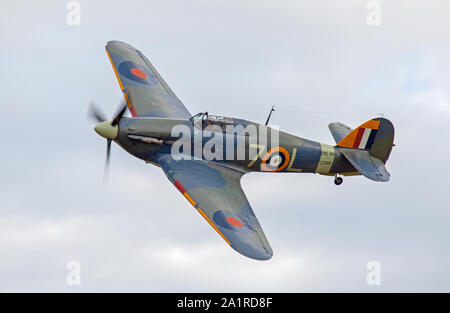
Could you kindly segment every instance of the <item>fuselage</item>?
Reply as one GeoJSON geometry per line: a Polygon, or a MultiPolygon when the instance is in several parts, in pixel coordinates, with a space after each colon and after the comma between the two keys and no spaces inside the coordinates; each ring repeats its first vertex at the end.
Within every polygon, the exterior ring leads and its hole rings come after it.
{"type": "Polygon", "coordinates": [[[359,174],[336,147],[299,137],[267,126],[241,119],[218,117],[197,123],[193,120],[186,120],[162,118],[143,118],[124,118],[120,121],[118,137],[114,141],[132,155],[153,164],[158,165],[158,160],[162,155],[171,154],[174,159],[203,159],[246,172],[254,171],[271,172],[316,173],[326,175],[355,175],[359,174]]]}

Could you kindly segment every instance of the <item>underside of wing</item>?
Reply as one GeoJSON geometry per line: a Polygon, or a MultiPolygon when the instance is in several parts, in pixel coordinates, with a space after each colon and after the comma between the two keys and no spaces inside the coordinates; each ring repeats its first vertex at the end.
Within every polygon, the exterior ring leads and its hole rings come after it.
{"type": "Polygon", "coordinates": [[[189,112],[169,87],[146,57],[138,50],[126,43],[118,41],[109,41],[106,46],[106,50],[114,70],[117,79],[127,101],[132,116],[149,117],[161,117],[187,119],[192,115],[189,112]]]}
{"type": "Polygon", "coordinates": [[[258,221],[240,185],[240,180],[243,173],[217,164],[202,160],[173,160],[170,155],[164,155],[159,160],[159,164],[169,179],[175,186],[225,241],[234,249],[247,257],[259,260],[266,260],[271,258],[273,254],[272,250],[258,221]]]}
{"type": "Polygon", "coordinates": [[[341,151],[351,164],[364,176],[372,180],[376,181],[385,182],[390,179],[390,175],[387,171],[384,163],[380,160],[370,155],[368,151],[364,150],[350,149],[344,148],[340,148],[341,151]]]}

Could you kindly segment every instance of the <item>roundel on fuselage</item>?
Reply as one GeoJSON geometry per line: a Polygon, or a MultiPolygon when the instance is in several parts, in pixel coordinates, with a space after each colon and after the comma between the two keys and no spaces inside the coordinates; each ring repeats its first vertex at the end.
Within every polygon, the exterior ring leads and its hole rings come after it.
{"type": "Polygon", "coordinates": [[[262,171],[280,171],[284,169],[289,163],[290,158],[289,154],[287,150],[281,147],[275,147],[277,148],[273,148],[266,153],[262,159],[261,168],[262,171]]]}

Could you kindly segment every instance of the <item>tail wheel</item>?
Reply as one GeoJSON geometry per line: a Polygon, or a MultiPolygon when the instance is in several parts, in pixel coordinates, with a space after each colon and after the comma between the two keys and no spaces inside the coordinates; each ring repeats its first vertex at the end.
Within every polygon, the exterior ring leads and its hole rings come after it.
{"type": "Polygon", "coordinates": [[[338,176],[336,176],[334,180],[335,185],[341,185],[343,182],[343,178],[338,176]]]}

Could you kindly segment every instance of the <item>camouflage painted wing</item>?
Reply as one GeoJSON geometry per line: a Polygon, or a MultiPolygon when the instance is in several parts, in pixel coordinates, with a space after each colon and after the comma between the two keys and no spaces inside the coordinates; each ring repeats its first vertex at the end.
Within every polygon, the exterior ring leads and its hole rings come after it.
{"type": "Polygon", "coordinates": [[[188,119],[191,115],[182,103],[173,92],[145,56],[141,52],[130,45],[119,41],[109,41],[106,46],[106,50],[121,88],[127,101],[131,113],[133,117],[139,116],[150,117],[162,117],[188,119]]]}
{"type": "Polygon", "coordinates": [[[169,179],[176,187],[207,221],[231,247],[240,253],[250,258],[258,260],[269,260],[273,254],[272,250],[256,217],[239,183],[243,173],[214,163],[202,160],[174,160],[168,155],[164,155],[159,159],[159,164],[169,179]]]}

